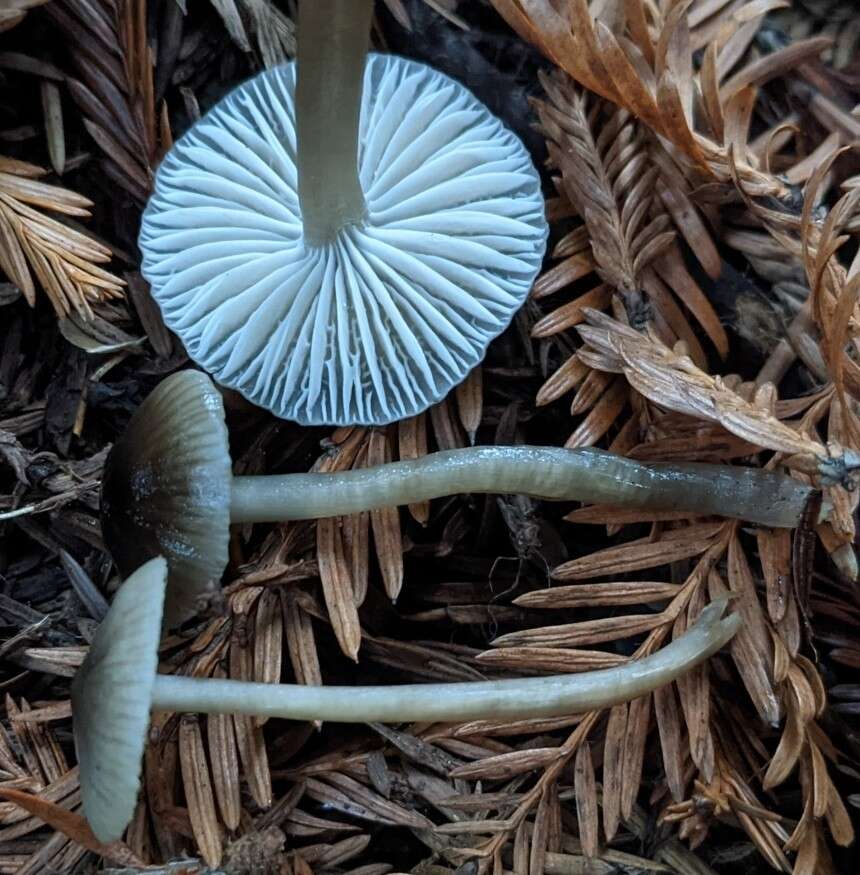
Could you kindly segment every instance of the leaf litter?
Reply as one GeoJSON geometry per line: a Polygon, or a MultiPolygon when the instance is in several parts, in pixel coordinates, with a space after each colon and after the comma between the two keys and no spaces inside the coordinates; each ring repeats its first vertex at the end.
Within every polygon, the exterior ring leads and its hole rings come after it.
{"type": "Polygon", "coordinates": [[[223,597],[191,627],[162,642],[162,670],[199,676],[334,684],[446,681],[581,671],[624,664],[681,635],[709,600],[730,593],[745,625],[726,652],[667,689],[609,710],[560,718],[444,725],[334,727],[240,717],[156,715],[150,731],[140,804],[123,842],[100,846],[82,820],[67,687],[116,583],[98,528],[98,486],[106,452],[148,390],[187,359],[163,324],[138,270],[135,231],[159,161],[175,137],[241,78],[294,55],[293,4],[238,0],[192,4],[138,0],[12,0],[0,13],[0,456],[0,685],[0,872],[128,872],[415,873],[728,872],[848,872],[858,806],[860,615],[857,605],[857,518],[860,171],[857,164],[860,36],[850,0],[790,4],[781,0],[490,0],[386,0],[377,4],[374,44],[418,57],[443,58],[475,92],[509,95],[506,121],[526,139],[542,169],[552,234],[547,264],[522,312],[463,385],[429,412],[386,429],[307,429],[275,420],[230,393],[225,398],[238,471],[345,470],[479,442],[599,446],[646,461],[704,461],[778,469],[825,483],[823,516],[813,507],[797,532],[752,530],[732,522],[603,506],[557,506],[510,497],[464,496],[312,523],[236,527],[223,597]]]}

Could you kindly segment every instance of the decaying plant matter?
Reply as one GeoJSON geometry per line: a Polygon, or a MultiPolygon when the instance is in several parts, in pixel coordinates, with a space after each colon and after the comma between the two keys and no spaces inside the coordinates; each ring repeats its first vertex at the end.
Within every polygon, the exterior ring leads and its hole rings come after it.
{"type": "Polygon", "coordinates": [[[384,428],[309,429],[279,421],[225,392],[234,476],[348,470],[477,444],[597,446],[643,462],[705,462],[770,469],[822,488],[797,530],[767,529],[713,517],[599,505],[554,505],[518,496],[463,495],[332,519],[232,526],[224,585],[194,620],[162,641],[159,672],[192,677],[319,685],[473,681],[579,672],[625,665],[681,637],[708,603],[728,595],[744,626],[723,653],[669,687],[602,711],[529,720],[335,727],[249,715],[154,715],[143,764],[141,799],[123,840],[102,845],[83,819],[70,719],[70,682],[111,599],[114,575],[100,535],[98,488],[106,454],[149,391],[187,360],[164,326],[138,272],[137,229],[159,160],[177,137],[239,81],[295,55],[294,3],[248,0],[189,3],[130,0],[14,0],[0,15],[0,164],[0,678],[5,698],[0,727],[0,872],[138,871],[385,874],[674,872],[713,875],[738,871],[833,875],[856,869],[860,639],[857,539],[860,415],[860,163],[860,32],[851,0],[385,0],[374,4],[373,49],[415,57],[462,81],[524,140],[541,172],[551,232],[548,258],[526,305],[463,384],[427,412],[384,428]]]}
{"type": "Polygon", "coordinates": [[[85,316],[92,315],[91,304],[121,297],[123,282],[99,265],[110,261],[111,253],[107,246],[43,214],[40,208],[72,216],[88,216],[91,201],[71,191],[38,181],[48,172],[40,167],[13,159],[0,157],[0,265],[9,279],[17,286],[32,307],[36,299],[34,274],[48,296],[58,316],[65,317],[73,310],[85,316]]]}

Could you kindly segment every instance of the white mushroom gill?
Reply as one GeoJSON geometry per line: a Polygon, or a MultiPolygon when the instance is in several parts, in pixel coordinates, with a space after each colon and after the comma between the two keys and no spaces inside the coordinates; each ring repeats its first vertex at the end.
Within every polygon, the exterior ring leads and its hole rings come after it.
{"type": "Polygon", "coordinates": [[[219,381],[280,416],[307,424],[383,424],[418,413],[446,395],[483,358],[487,344],[507,326],[528,293],[543,257],[547,233],[539,178],[522,143],[459,83],[421,64],[386,54],[367,56],[359,128],[358,174],[368,209],[365,221],[342,228],[331,242],[314,246],[304,239],[297,191],[294,64],[265,71],[231,92],[179,140],[161,165],[140,233],[144,272],[168,326],[182,338],[191,357],[219,381]]]}

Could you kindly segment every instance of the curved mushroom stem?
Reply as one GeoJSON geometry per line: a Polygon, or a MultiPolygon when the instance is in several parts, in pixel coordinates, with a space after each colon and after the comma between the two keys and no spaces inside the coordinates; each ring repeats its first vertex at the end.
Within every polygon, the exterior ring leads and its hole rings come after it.
{"type": "Polygon", "coordinates": [[[478,719],[519,719],[580,713],[634,699],[672,681],[718,651],[736,632],[741,622],[737,613],[721,619],[728,601],[724,598],[706,606],[695,625],[684,635],[652,655],[619,667],[578,674],[461,683],[405,685],[378,687],[312,687],[160,675],[156,677],[151,708],[171,712],[229,713],[303,720],[358,722],[460,721],[478,719]]]}
{"type": "Polygon", "coordinates": [[[358,141],[362,88],[373,4],[372,0],[301,0],[299,7],[296,107],[298,190],[305,242],[314,247],[326,243],[345,225],[362,220],[367,211],[358,176],[358,141]]]}
{"type": "Polygon", "coordinates": [[[232,479],[230,517],[232,522],[266,522],[336,516],[387,506],[404,505],[458,493],[516,493],[544,499],[585,501],[738,518],[770,527],[796,527],[813,489],[784,475],[758,469],[692,463],[675,465],[661,464],[645,465],[601,450],[519,446],[515,447],[477,447],[433,453],[423,458],[337,473],[242,476],[232,479]]]}

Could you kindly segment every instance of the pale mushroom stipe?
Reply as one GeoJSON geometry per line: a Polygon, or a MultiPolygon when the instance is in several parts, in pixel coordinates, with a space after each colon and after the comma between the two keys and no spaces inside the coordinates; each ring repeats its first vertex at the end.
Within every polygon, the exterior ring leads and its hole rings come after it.
{"type": "Polygon", "coordinates": [[[459,493],[517,493],[548,500],[575,500],[739,518],[770,527],[797,527],[813,489],[789,477],[758,469],[706,464],[643,464],[600,450],[521,446],[503,447],[491,446],[432,453],[419,459],[336,473],[297,473],[261,476],[233,476],[222,398],[211,380],[202,372],[186,370],[164,379],[137,410],[107,458],[102,484],[101,503],[103,538],[124,578],[155,555],[167,557],[170,577],[165,613],[166,626],[173,627],[193,615],[218,585],[227,561],[230,522],[271,522],[342,515],[380,507],[402,505],[459,493]]]}
{"type": "Polygon", "coordinates": [[[539,176],[524,145],[463,86],[426,65],[394,56],[367,54],[371,0],[318,0],[300,3],[298,63],[266,70],[233,90],[176,142],[159,168],[141,228],[142,269],[167,324],[181,338],[190,356],[219,382],[279,416],[306,424],[385,424],[417,414],[445,396],[483,359],[488,344],[507,326],[524,301],[541,266],[548,232],[539,176]]]}
{"type": "Polygon", "coordinates": [[[130,575],[117,594],[72,684],[72,708],[84,813],[96,837],[103,842],[119,840],[133,815],[140,784],[141,765],[151,711],[218,713],[343,722],[463,721],[485,719],[522,719],[583,713],[637,698],[671,682],[718,651],[738,631],[739,615],[723,616],[728,602],[724,599],[708,605],[687,633],[652,655],[618,667],[580,674],[476,682],[365,687],[324,687],[272,684],[158,674],[157,654],[167,578],[167,562],[157,556],[130,575]]]}

